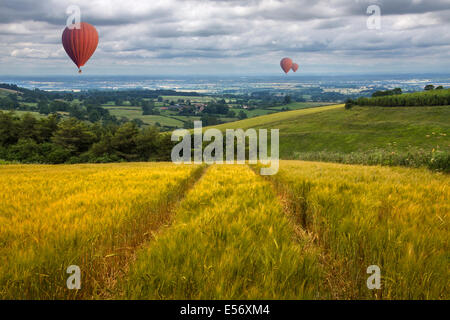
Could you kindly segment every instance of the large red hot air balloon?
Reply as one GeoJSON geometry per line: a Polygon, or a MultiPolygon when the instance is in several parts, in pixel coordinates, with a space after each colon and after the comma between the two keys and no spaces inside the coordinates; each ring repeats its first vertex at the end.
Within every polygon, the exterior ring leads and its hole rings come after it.
{"type": "Polygon", "coordinates": [[[81,69],[93,54],[97,47],[99,38],[97,31],[94,26],[81,21],[79,29],[74,28],[70,30],[67,26],[65,29],[62,36],[62,43],[65,50],[68,55],[79,69],[80,74],[81,73],[81,69]]]}
{"type": "Polygon", "coordinates": [[[299,68],[299,65],[297,63],[293,63],[292,68],[292,69],[295,73],[299,68]]]}
{"type": "Polygon", "coordinates": [[[288,58],[283,58],[280,63],[281,67],[286,74],[291,70],[293,62],[292,59],[288,58]]]}

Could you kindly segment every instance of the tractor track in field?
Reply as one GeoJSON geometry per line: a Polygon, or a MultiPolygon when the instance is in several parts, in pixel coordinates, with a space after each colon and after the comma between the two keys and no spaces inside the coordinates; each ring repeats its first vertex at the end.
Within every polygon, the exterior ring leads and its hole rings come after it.
{"type": "MultiPolygon", "coordinates": [[[[303,188],[302,194],[296,194],[286,186],[275,180],[270,178],[270,176],[262,177],[273,186],[274,191],[278,196],[280,204],[284,212],[292,224],[296,239],[302,240],[307,239],[311,246],[319,249],[321,253],[319,262],[327,273],[323,286],[329,289],[330,298],[339,300],[346,299],[355,299],[357,296],[357,290],[353,283],[349,280],[350,278],[349,271],[344,267],[345,265],[341,259],[331,254],[327,248],[320,243],[320,236],[308,228],[307,218],[308,210],[308,188],[303,188]]],[[[256,167],[248,165],[258,175],[256,167]]]]}
{"type": "Polygon", "coordinates": [[[191,189],[195,188],[195,186],[201,179],[208,170],[208,166],[202,165],[183,183],[182,192],[177,195],[177,197],[161,207],[158,213],[163,218],[158,226],[150,226],[146,234],[145,240],[137,242],[127,246],[122,246],[113,250],[108,254],[99,258],[94,264],[93,270],[96,270],[96,275],[89,280],[95,283],[88,291],[78,298],[85,299],[103,299],[108,300],[117,298],[120,294],[118,285],[128,273],[129,267],[136,259],[136,253],[150,242],[159,234],[163,232],[172,224],[173,215],[179,205],[191,189]]]}

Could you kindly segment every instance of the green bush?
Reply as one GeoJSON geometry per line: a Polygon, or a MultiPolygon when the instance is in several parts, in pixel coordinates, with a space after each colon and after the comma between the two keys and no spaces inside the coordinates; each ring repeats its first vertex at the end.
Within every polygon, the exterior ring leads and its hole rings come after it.
{"type": "Polygon", "coordinates": [[[447,172],[447,174],[450,170],[450,154],[447,152],[434,150],[430,152],[419,148],[415,148],[406,152],[392,151],[381,149],[375,149],[365,152],[354,152],[350,153],[328,152],[324,151],[316,152],[304,152],[296,154],[296,159],[308,161],[334,162],[348,164],[374,165],[393,166],[420,167],[427,167],[432,170],[447,172]]]}
{"type": "Polygon", "coordinates": [[[45,162],[45,159],[41,152],[40,147],[34,140],[30,139],[20,139],[17,144],[11,145],[8,149],[6,156],[6,160],[15,161],[20,161],[26,163],[41,163],[45,162]]]}
{"type": "Polygon", "coordinates": [[[446,173],[450,173],[450,154],[446,152],[433,150],[431,159],[430,160],[428,164],[428,168],[432,170],[434,170],[441,171],[446,173]]]}
{"type": "Polygon", "coordinates": [[[52,150],[47,156],[47,162],[53,164],[60,164],[64,163],[69,159],[71,155],[70,151],[62,147],[54,145],[52,150]]]}

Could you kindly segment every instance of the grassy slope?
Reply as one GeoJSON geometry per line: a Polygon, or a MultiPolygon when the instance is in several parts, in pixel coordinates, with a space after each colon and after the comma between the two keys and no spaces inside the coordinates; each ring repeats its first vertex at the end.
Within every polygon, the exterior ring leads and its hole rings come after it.
{"type": "Polygon", "coordinates": [[[343,109],[344,105],[333,105],[329,106],[313,108],[284,112],[252,118],[230,123],[215,126],[213,127],[222,130],[228,129],[247,128],[271,128],[278,123],[283,123],[291,119],[299,117],[310,114],[314,114],[319,113],[330,110],[337,109],[343,109]]]}
{"type": "Polygon", "coordinates": [[[45,117],[45,115],[43,115],[37,112],[31,111],[12,110],[1,110],[0,108],[0,112],[1,111],[5,113],[14,112],[14,114],[20,117],[28,113],[32,115],[36,118],[40,119],[45,117]]]}
{"type": "Polygon", "coordinates": [[[2,88],[0,88],[0,96],[6,96],[10,94],[20,94],[20,92],[13,90],[2,88]]]}
{"type": "Polygon", "coordinates": [[[246,113],[249,118],[259,116],[281,112],[283,108],[289,108],[289,110],[296,110],[319,107],[325,105],[330,105],[329,103],[311,102],[294,102],[287,105],[272,107],[261,109],[248,110],[244,109],[233,109],[233,111],[237,114],[242,110],[246,113]]]}
{"type": "Polygon", "coordinates": [[[437,107],[410,107],[406,108],[376,107],[356,107],[350,110],[346,110],[340,105],[293,111],[259,117],[217,126],[220,130],[242,128],[280,128],[280,154],[283,159],[295,158],[301,152],[315,152],[322,151],[348,153],[358,151],[362,152],[372,150],[376,148],[387,149],[394,151],[406,151],[412,146],[430,151],[438,146],[443,150],[450,150],[450,110],[449,106],[437,107]]]}

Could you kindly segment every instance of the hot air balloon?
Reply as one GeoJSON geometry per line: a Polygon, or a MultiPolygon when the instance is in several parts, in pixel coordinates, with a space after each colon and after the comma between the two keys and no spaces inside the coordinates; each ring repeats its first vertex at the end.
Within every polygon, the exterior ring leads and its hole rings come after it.
{"type": "Polygon", "coordinates": [[[72,30],[66,27],[62,35],[62,43],[65,50],[68,55],[79,69],[79,73],[81,73],[81,68],[88,61],[95,51],[97,47],[99,38],[97,31],[94,26],[81,21],[79,30],[74,27],[72,30]]]}
{"type": "Polygon", "coordinates": [[[291,70],[293,62],[292,59],[288,58],[283,58],[280,63],[281,67],[286,74],[291,70]]]}
{"type": "Polygon", "coordinates": [[[295,72],[299,69],[299,65],[297,63],[293,63],[292,68],[293,72],[295,72]]]}

